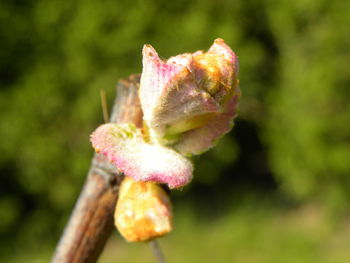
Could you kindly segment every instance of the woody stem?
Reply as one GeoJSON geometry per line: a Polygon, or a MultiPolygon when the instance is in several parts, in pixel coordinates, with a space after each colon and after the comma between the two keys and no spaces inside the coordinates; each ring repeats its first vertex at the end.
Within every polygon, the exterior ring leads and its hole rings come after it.
{"type": "MultiPolygon", "coordinates": [[[[113,229],[113,214],[118,195],[119,185],[123,179],[123,175],[117,172],[116,167],[109,162],[105,157],[99,154],[95,154],[91,162],[91,166],[86,181],[70,218],[57,246],[51,262],[54,263],[93,263],[97,261],[113,229]]],[[[138,127],[142,127],[142,113],[138,96],[139,75],[131,75],[128,80],[123,80],[118,83],[117,90],[117,97],[114,104],[110,120],[110,122],[121,123],[133,123],[138,127]]]]}

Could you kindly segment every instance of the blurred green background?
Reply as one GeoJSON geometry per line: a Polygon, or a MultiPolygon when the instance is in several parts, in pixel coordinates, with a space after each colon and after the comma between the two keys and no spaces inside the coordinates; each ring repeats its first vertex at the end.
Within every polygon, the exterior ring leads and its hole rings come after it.
{"type": "MultiPolygon", "coordinates": [[[[103,122],[99,93],[101,89],[106,90],[110,106],[115,96],[115,85],[119,79],[141,71],[141,48],[144,43],[151,43],[163,57],[208,48],[216,37],[222,37],[239,56],[242,97],[239,117],[232,132],[217,147],[196,160],[195,180],[185,190],[172,192],[175,214],[175,230],[160,241],[169,262],[238,262],[242,263],[305,262],[333,263],[350,262],[350,111],[350,29],[350,2],[342,0],[251,1],[187,0],[176,1],[20,0],[2,0],[0,4],[0,139],[0,166],[1,172],[0,195],[0,262],[48,262],[85,179],[93,152],[88,139],[95,127],[103,122]]],[[[148,246],[141,244],[126,244],[116,232],[108,244],[99,262],[155,262],[148,246]]]]}

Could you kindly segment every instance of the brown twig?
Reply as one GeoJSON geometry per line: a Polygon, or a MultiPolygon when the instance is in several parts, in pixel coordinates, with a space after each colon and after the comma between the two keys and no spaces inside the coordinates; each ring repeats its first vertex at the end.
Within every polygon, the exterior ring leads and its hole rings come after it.
{"type": "MultiPolygon", "coordinates": [[[[85,184],[62,236],[52,259],[51,263],[92,263],[96,262],[105,244],[113,229],[113,213],[118,196],[118,189],[123,176],[105,157],[99,154],[95,154],[92,160],[90,169],[85,184]]],[[[142,123],[142,113],[138,96],[139,75],[133,75],[127,80],[123,80],[118,83],[117,90],[117,95],[112,112],[110,121],[118,123],[134,123],[137,127],[141,127],[142,123]]]]}

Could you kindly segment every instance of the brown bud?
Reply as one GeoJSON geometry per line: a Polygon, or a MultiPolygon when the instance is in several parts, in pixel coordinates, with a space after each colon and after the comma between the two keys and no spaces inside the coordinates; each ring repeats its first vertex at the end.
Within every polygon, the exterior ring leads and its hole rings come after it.
{"type": "Polygon", "coordinates": [[[152,182],[138,182],[129,177],[125,177],[125,178],[121,185],[117,204],[114,216],[116,226],[121,235],[129,242],[136,242],[147,241],[164,235],[172,230],[172,213],[171,204],[167,193],[158,185],[152,182]]]}

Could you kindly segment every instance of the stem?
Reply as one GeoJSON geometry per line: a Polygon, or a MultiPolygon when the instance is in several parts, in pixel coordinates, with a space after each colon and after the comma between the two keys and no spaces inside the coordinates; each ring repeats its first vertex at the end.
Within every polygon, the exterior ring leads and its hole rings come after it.
{"type": "MultiPolygon", "coordinates": [[[[113,214],[118,195],[119,186],[123,178],[123,174],[119,173],[114,165],[109,162],[105,157],[99,154],[95,154],[92,160],[90,169],[84,186],[66,227],[57,247],[51,263],[92,263],[96,262],[102,251],[113,229],[113,214]]],[[[138,127],[142,127],[142,113],[138,96],[139,76],[133,75],[127,80],[120,80],[117,87],[117,97],[114,103],[110,121],[118,123],[133,123],[138,127]]]]}
{"type": "Polygon", "coordinates": [[[101,89],[100,92],[101,105],[102,109],[103,117],[105,123],[107,123],[109,119],[108,108],[107,102],[106,93],[104,89],[101,89]]]}
{"type": "Polygon", "coordinates": [[[153,253],[155,256],[159,263],[166,263],[164,255],[162,252],[162,251],[157,241],[155,239],[149,242],[149,243],[152,249],[153,253]]]}

